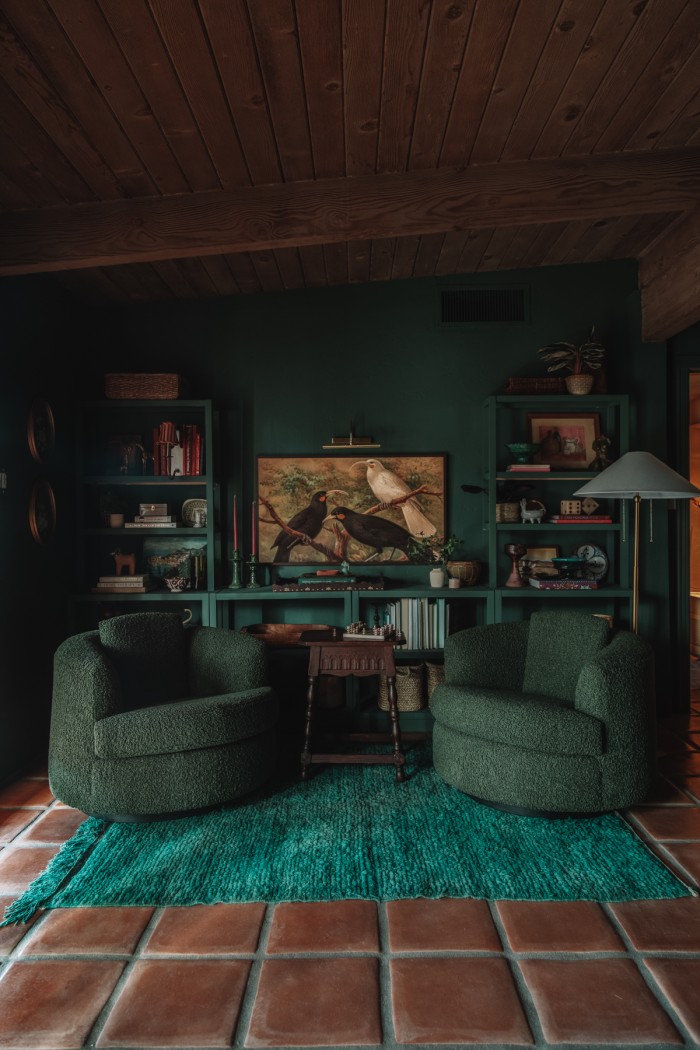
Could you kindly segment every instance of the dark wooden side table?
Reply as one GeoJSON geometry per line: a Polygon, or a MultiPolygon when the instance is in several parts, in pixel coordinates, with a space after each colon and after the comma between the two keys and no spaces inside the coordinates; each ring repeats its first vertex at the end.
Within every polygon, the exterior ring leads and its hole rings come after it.
{"type": "MultiPolygon", "coordinates": [[[[390,764],[395,767],[396,782],[405,780],[403,750],[397,703],[394,646],[406,644],[402,635],[394,635],[380,640],[344,639],[342,630],[332,629],[328,631],[302,631],[300,643],[310,648],[305,735],[303,750],[301,754],[302,780],[308,779],[309,767],[314,763],[339,764],[390,764]],[[312,752],[312,726],[320,674],[338,677],[357,676],[361,677],[380,674],[386,675],[388,688],[390,733],[344,733],[336,737],[337,742],[376,742],[393,744],[392,751],[384,754],[349,753],[345,752],[316,753],[312,752]]],[[[403,740],[425,739],[425,734],[411,733],[403,735],[403,740]]]]}

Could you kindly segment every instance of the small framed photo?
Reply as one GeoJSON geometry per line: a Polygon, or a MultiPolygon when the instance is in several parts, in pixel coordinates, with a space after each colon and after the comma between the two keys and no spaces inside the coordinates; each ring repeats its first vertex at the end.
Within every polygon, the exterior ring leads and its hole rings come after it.
{"type": "Polygon", "coordinates": [[[598,413],[560,414],[528,413],[529,438],[531,442],[540,446],[540,450],[534,455],[534,462],[550,464],[555,470],[586,470],[597,456],[592,444],[600,434],[600,417],[598,413]]]}

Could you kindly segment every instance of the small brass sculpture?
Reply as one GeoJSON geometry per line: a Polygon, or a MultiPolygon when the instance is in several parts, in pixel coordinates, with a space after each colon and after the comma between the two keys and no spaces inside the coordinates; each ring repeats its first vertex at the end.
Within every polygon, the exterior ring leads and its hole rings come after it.
{"type": "Polygon", "coordinates": [[[589,469],[598,472],[603,470],[610,466],[612,461],[608,455],[608,453],[612,443],[610,438],[602,434],[592,442],[592,448],[596,453],[596,457],[592,462],[589,469]]]}

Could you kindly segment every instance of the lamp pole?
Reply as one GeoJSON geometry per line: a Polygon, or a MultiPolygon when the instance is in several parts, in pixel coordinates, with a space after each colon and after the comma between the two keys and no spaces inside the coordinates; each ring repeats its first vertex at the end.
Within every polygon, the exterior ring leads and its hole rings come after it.
{"type": "Polygon", "coordinates": [[[631,626],[633,633],[638,633],[638,611],[639,589],[639,540],[640,510],[641,498],[639,493],[635,493],[634,498],[634,526],[633,549],[633,592],[632,605],[631,626]]]}

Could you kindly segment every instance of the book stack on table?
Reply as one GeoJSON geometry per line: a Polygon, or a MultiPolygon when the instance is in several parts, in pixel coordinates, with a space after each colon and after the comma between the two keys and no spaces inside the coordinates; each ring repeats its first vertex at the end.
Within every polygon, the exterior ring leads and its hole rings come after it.
{"type": "Polygon", "coordinates": [[[96,587],[92,588],[93,593],[111,594],[132,593],[143,593],[153,590],[155,585],[150,574],[141,574],[133,576],[117,575],[100,576],[96,587]]]}
{"type": "Polygon", "coordinates": [[[545,521],[556,524],[580,524],[584,523],[611,524],[613,518],[609,515],[562,514],[548,516],[545,521]]]}
{"type": "Polygon", "coordinates": [[[176,513],[171,515],[168,503],[155,503],[153,504],[140,504],[138,513],[131,522],[125,522],[125,528],[174,528],[179,524],[176,513]]]}

